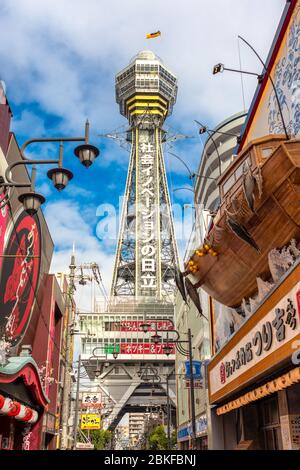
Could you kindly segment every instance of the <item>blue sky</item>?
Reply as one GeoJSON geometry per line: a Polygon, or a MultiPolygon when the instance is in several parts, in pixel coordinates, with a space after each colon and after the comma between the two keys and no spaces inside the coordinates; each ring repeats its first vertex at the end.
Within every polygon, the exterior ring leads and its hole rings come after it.
{"type": "MultiPolygon", "coordinates": [[[[72,153],[73,146],[66,147],[64,165],[74,173],[74,179],[64,193],[56,193],[45,176],[45,170],[38,173],[38,190],[48,198],[44,210],[56,248],[52,266],[53,271],[66,271],[72,245],[75,241],[78,262],[99,262],[106,288],[110,286],[116,240],[98,240],[100,218],[96,208],[103,203],[117,206],[125,186],[129,154],[116,144],[98,136],[124,126],[127,122],[120,114],[115,100],[114,77],[140,49],[152,49],[179,78],[178,100],[171,117],[166,124],[177,131],[195,137],[176,144],[173,151],[184,159],[192,169],[197,170],[204,141],[199,137],[193,120],[197,119],[213,126],[230,115],[244,109],[240,75],[226,74],[213,77],[211,71],[214,64],[221,61],[228,66],[239,67],[239,57],[237,35],[241,34],[253,44],[262,55],[266,58],[285,4],[284,0],[217,0],[213,2],[198,0],[175,1],[171,0],[144,2],[137,0],[0,0],[0,78],[6,82],[8,98],[14,114],[13,128],[20,144],[29,137],[38,137],[65,135],[83,135],[86,117],[91,121],[91,139],[101,150],[101,155],[89,171],[82,167],[72,153]],[[145,40],[145,34],[159,29],[162,33],[161,39],[145,40]]],[[[165,158],[170,186],[174,188],[191,184],[182,164],[167,154],[165,158]]],[[[244,69],[260,72],[260,66],[253,54],[241,44],[241,62],[244,69]]],[[[244,77],[245,107],[249,107],[256,85],[255,77],[244,77]]],[[[32,147],[32,155],[57,158],[57,148],[52,145],[32,147]]],[[[171,192],[171,200],[183,204],[192,202],[192,192],[171,192]]],[[[179,240],[180,252],[184,247],[187,240],[179,240]]]]}

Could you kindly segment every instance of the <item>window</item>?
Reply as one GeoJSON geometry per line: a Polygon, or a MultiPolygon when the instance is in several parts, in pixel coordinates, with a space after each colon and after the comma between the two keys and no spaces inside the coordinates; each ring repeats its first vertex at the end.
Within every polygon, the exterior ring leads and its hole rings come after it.
{"type": "Polygon", "coordinates": [[[243,165],[240,165],[235,172],[236,180],[237,180],[242,176],[243,172],[243,165]]]}
{"type": "Polygon", "coordinates": [[[263,157],[267,158],[272,154],[273,150],[273,148],[264,148],[261,150],[263,157]]]}
{"type": "Polygon", "coordinates": [[[225,195],[232,187],[235,183],[241,177],[243,173],[243,169],[245,164],[251,166],[251,158],[250,156],[242,162],[235,171],[226,181],[223,185],[223,195],[225,195]]]}

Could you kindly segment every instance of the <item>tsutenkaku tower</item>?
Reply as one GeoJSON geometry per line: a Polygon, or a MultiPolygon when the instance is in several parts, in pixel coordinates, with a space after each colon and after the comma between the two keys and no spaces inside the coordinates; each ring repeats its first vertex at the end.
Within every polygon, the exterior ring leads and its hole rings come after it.
{"type": "Polygon", "coordinates": [[[146,298],[161,300],[170,300],[175,291],[174,269],[177,264],[178,259],[162,147],[165,137],[165,132],[162,127],[166,117],[171,114],[177,95],[177,78],[165,67],[160,59],[151,51],[141,51],[116,77],[116,100],[120,107],[120,113],[128,119],[130,127],[126,138],[131,142],[131,151],[121,223],[111,290],[111,296],[133,296],[137,299],[146,298]]]}

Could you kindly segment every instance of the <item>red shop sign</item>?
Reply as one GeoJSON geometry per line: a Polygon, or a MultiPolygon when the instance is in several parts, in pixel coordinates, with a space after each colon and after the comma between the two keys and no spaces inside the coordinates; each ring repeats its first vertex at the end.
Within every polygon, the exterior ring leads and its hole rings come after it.
{"type": "Polygon", "coordinates": [[[6,232],[7,243],[5,249],[1,275],[0,288],[0,325],[3,329],[14,345],[20,341],[25,333],[28,324],[30,320],[32,309],[34,302],[39,278],[41,247],[41,239],[39,219],[36,216],[32,217],[22,210],[17,217],[15,215],[8,225],[6,232]]]}

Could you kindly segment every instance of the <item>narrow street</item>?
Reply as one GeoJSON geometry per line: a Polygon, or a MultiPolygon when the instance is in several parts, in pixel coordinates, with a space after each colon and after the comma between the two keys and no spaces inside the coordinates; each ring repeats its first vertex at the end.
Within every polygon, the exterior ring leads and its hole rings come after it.
{"type": "Polygon", "coordinates": [[[236,455],[251,466],[262,459],[283,466],[285,452],[300,449],[300,0],[218,0],[209,3],[202,0],[152,2],[79,0],[0,0],[0,409],[0,449],[5,459],[51,451],[65,451],[46,455],[55,462],[55,455],[69,464],[76,456],[90,463],[131,467],[146,465],[187,465],[199,468],[218,454],[230,466],[236,455]]]}

